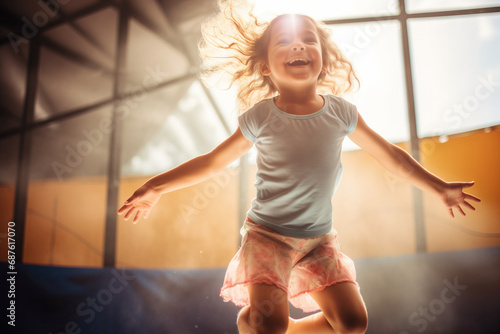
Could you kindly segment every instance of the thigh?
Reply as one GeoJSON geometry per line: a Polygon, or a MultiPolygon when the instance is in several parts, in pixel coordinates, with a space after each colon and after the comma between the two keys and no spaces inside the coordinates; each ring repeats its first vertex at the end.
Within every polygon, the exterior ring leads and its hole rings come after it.
{"type": "Polygon", "coordinates": [[[250,311],[248,320],[248,324],[255,330],[259,332],[285,332],[288,325],[289,317],[288,296],[285,291],[273,285],[263,284],[252,284],[248,286],[250,306],[250,311]]]}
{"type": "Polygon", "coordinates": [[[341,332],[356,333],[364,333],[367,326],[367,313],[365,305],[358,288],[354,283],[348,282],[344,282],[329,286],[322,290],[310,293],[311,297],[316,301],[330,325],[337,331],[341,332]]]}

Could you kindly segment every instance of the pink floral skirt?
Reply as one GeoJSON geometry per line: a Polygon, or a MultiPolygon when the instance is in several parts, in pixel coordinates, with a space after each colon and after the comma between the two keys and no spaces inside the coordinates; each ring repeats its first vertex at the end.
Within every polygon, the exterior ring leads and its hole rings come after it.
{"type": "Polygon", "coordinates": [[[358,286],[354,264],[350,258],[340,252],[337,237],[337,232],[333,229],[327,234],[317,237],[305,239],[285,236],[254,222],[247,218],[241,230],[242,238],[243,236],[241,247],[231,261],[227,269],[223,286],[220,293],[225,302],[231,301],[238,306],[245,306],[249,304],[249,298],[247,288],[248,284],[262,283],[276,286],[287,292],[289,300],[293,306],[307,312],[317,311],[320,307],[308,293],[321,290],[328,286],[342,282],[352,282],[358,286]]]}

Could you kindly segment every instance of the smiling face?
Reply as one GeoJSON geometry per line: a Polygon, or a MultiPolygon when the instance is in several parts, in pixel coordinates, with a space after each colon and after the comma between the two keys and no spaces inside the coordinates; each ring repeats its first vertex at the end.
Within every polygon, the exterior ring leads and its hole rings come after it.
{"type": "Polygon", "coordinates": [[[284,88],[291,89],[299,89],[308,85],[316,85],[320,73],[323,67],[321,44],[315,25],[307,18],[299,15],[284,15],[271,26],[267,55],[267,61],[262,63],[261,68],[262,74],[270,78],[279,90],[284,88]]]}

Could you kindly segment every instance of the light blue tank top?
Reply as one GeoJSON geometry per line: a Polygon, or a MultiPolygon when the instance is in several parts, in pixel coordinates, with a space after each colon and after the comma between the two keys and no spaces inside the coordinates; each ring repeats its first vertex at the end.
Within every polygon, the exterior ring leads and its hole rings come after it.
{"type": "Polygon", "coordinates": [[[254,222],[270,228],[283,235],[300,238],[309,238],[319,236],[329,232],[333,225],[332,198],[342,175],[341,152],[343,139],[356,128],[357,120],[357,111],[355,106],[342,98],[331,95],[322,95],[325,102],[323,108],[316,112],[306,115],[295,115],[287,113],[277,108],[272,98],[263,100],[238,117],[239,126],[244,136],[255,144],[257,151],[257,168],[255,185],[257,193],[247,214],[254,222]]]}

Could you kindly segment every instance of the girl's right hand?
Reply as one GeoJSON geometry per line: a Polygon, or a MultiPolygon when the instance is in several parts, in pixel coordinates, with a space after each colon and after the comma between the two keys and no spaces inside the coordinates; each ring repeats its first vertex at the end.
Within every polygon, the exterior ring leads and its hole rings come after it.
{"type": "Polygon", "coordinates": [[[126,200],[123,206],[118,210],[118,214],[120,215],[126,212],[124,219],[127,220],[134,215],[133,222],[135,225],[143,215],[146,220],[152,208],[158,201],[162,194],[146,183],[136,190],[130,198],[126,200]]]}

